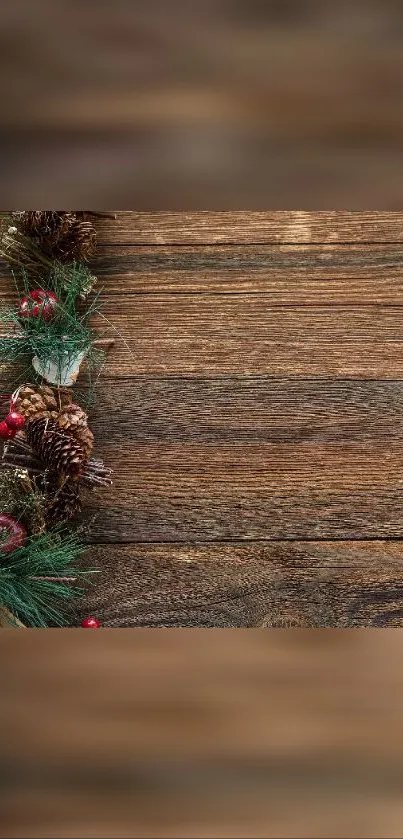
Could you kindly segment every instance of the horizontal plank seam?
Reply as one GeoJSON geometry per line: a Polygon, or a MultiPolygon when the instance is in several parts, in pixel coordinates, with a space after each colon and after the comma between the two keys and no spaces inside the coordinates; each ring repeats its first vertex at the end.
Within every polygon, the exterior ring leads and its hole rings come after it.
{"type": "MultiPolygon", "coordinates": [[[[181,374],[168,375],[153,373],[140,374],[134,373],[134,374],[119,377],[119,383],[146,376],[152,381],[166,382],[181,381],[186,381],[190,382],[205,381],[206,375],[179,375],[181,374]]],[[[231,373],[220,373],[214,376],[208,376],[208,379],[218,381],[229,379],[235,379],[247,381],[251,379],[269,379],[270,381],[287,382],[285,381],[295,382],[295,376],[273,375],[265,373],[247,373],[243,374],[231,373]]],[[[319,381],[325,386],[328,383],[340,385],[344,383],[349,384],[353,381],[357,382],[378,383],[389,385],[396,384],[403,384],[403,379],[378,379],[361,377],[352,379],[351,377],[345,378],[330,376],[326,377],[321,377],[319,381]]],[[[298,382],[305,381],[318,384],[318,376],[297,376],[298,382]]],[[[102,381],[104,383],[108,381],[116,383],[116,376],[108,376],[106,373],[102,381]]]]}
{"type": "Polygon", "coordinates": [[[356,246],[385,245],[401,245],[403,248],[403,239],[379,239],[367,240],[357,239],[349,240],[339,239],[341,240],[332,239],[331,242],[327,241],[312,240],[285,240],[281,239],[269,241],[264,239],[249,241],[228,238],[224,241],[216,241],[212,238],[201,242],[200,238],[193,241],[190,239],[184,242],[173,239],[166,239],[162,242],[156,242],[151,237],[148,241],[128,240],[113,242],[106,238],[105,239],[98,237],[98,246],[118,248],[125,247],[150,248],[157,249],[173,246],[179,248],[198,248],[215,247],[215,248],[232,246],[247,247],[256,247],[264,246],[276,248],[280,246],[291,246],[295,247],[304,246],[320,247],[339,246],[356,246]]]}
{"type": "MultiPolygon", "coordinates": [[[[363,309],[394,309],[399,311],[403,311],[403,304],[386,302],[373,303],[369,302],[359,303],[332,302],[306,303],[300,302],[296,303],[280,302],[276,303],[275,299],[272,292],[266,291],[223,292],[209,291],[157,291],[153,292],[147,291],[125,291],[125,298],[133,298],[147,296],[157,296],[161,298],[165,298],[167,302],[173,297],[180,297],[185,298],[198,296],[206,298],[215,297],[239,298],[239,297],[259,299],[263,297],[268,298],[268,304],[265,311],[270,311],[271,309],[310,310],[314,311],[321,310],[331,311],[337,309],[339,312],[343,310],[349,313],[352,311],[360,311],[363,309]]],[[[121,297],[121,292],[108,292],[108,297],[121,297]]]]}
{"type": "MultiPolygon", "coordinates": [[[[166,382],[170,385],[174,382],[187,382],[191,383],[204,382],[221,382],[235,379],[246,382],[251,379],[256,380],[260,379],[275,383],[290,382],[290,384],[308,382],[315,385],[320,383],[324,388],[330,383],[338,387],[344,384],[359,383],[394,385],[403,385],[403,379],[385,379],[371,377],[367,378],[351,376],[347,378],[334,377],[287,375],[273,375],[266,373],[247,373],[243,374],[229,373],[208,374],[182,375],[175,373],[171,375],[167,375],[156,373],[140,372],[124,376],[113,376],[105,374],[102,377],[102,387],[109,382],[121,387],[122,383],[140,379],[145,379],[151,382],[166,382]]],[[[92,386],[82,381],[79,385],[84,391],[92,386]]]]}
{"type": "MultiPolygon", "coordinates": [[[[386,308],[399,310],[399,312],[403,310],[403,303],[377,302],[355,302],[347,303],[343,302],[337,303],[332,301],[330,302],[306,303],[302,302],[294,303],[281,302],[272,304],[273,294],[269,291],[247,291],[239,292],[227,291],[221,292],[205,290],[205,291],[192,292],[182,290],[177,292],[165,291],[159,291],[153,292],[133,290],[129,291],[125,291],[125,297],[157,296],[161,298],[162,302],[166,299],[179,296],[186,299],[195,295],[206,298],[227,296],[228,298],[235,297],[240,297],[258,299],[265,297],[270,305],[266,306],[268,311],[272,308],[290,308],[298,311],[301,309],[307,309],[327,311],[332,310],[336,307],[349,313],[352,311],[359,311],[363,308],[382,309],[386,308]]],[[[121,292],[108,292],[108,297],[111,296],[121,297],[121,292]]]]}
{"type": "MultiPolygon", "coordinates": [[[[113,376],[106,373],[102,378],[102,384],[109,382],[117,384],[120,386],[122,382],[134,380],[146,377],[152,382],[166,382],[171,383],[175,381],[185,381],[193,383],[200,381],[203,382],[207,377],[209,381],[236,380],[247,382],[252,379],[270,380],[272,382],[288,382],[293,383],[297,380],[299,382],[309,382],[316,385],[319,381],[323,387],[330,383],[340,386],[344,383],[349,385],[353,382],[374,384],[375,383],[388,385],[399,384],[403,384],[403,378],[399,379],[365,378],[366,377],[354,378],[350,377],[346,378],[331,376],[324,377],[310,376],[300,376],[274,375],[266,373],[219,373],[213,376],[205,374],[201,375],[184,375],[178,374],[168,375],[157,373],[134,373],[130,375],[120,376],[118,380],[113,376]]],[[[81,381],[80,386],[84,388],[91,386],[81,381]]]]}
{"type": "Polygon", "coordinates": [[[122,540],[89,541],[85,544],[91,547],[98,546],[103,546],[107,545],[111,547],[118,546],[154,545],[165,546],[179,545],[184,546],[208,546],[223,545],[252,546],[255,544],[274,544],[297,543],[303,544],[344,543],[349,543],[353,544],[362,543],[394,543],[399,544],[403,542],[403,537],[371,536],[369,537],[359,537],[354,539],[346,537],[337,537],[333,538],[329,537],[288,537],[278,538],[262,537],[225,539],[195,540],[190,539],[165,541],[155,540],[130,540],[126,541],[122,540]]]}

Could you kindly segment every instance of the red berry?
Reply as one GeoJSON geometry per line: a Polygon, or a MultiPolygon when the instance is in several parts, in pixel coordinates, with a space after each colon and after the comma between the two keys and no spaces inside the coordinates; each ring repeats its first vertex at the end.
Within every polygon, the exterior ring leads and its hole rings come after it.
{"type": "Polygon", "coordinates": [[[6,416],[5,421],[9,428],[13,429],[18,430],[22,428],[25,422],[25,417],[21,414],[15,411],[12,411],[6,416]]]}
{"type": "Polygon", "coordinates": [[[19,307],[19,317],[30,317],[32,310],[32,298],[26,295],[20,300],[19,307]]]}
{"type": "Polygon", "coordinates": [[[16,430],[10,427],[9,427],[8,423],[4,421],[0,423],[0,437],[4,439],[10,439],[16,435],[16,430]]]}
{"type": "Polygon", "coordinates": [[[34,300],[38,302],[41,302],[44,298],[46,296],[46,292],[45,292],[41,289],[37,289],[30,292],[30,297],[34,300]]]}
{"type": "Polygon", "coordinates": [[[0,513],[0,555],[3,554],[11,553],[22,546],[27,536],[27,533],[23,525],[16,519],[14,517],[4,513],[0,513]]]}
{"type": "Polygon", "coordinates": [[[92,616],[91,616],[84,619],[81,624],[82,628],[100,628],[101,624],[99,620],[92,616]]]}

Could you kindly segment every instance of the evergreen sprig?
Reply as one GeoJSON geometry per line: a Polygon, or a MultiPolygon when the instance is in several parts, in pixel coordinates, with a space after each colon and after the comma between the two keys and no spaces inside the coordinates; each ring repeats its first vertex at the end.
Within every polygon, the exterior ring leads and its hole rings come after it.
{"type": "MultiPolygon", "coordinates": [[[[44,291],[53,291],[59,300],[52,320],[46,320],[40,311],[37,317],[24,318],[19,315],[18,309],[10,307],[0,312],[0,323],[12,333],[0,338],[0,354],[4,361],[13,361],[26,356],[30,357],[37,356],[45,366],[51,362],[60,370],[67,363],[81,353],[94,359],[96,355],[92,352],[92,344],[96,337],[94,330],[89,325],[90,319],[98,309],[99,294],[88,304],[83,303],[90,276],[87,267],[80,263],[72,263],[67,266],[56,264],[47,285],[37,286],[44,291]]],[[[21,270],[20,275],[13,275],[19,295],[28,295],[32,288],[32,284],[26,272],[21,270]]]]}
{"type": "Polygon", "coordinates": [[[77,563],[85,548],[76,533],[68,533],[61,531],[53,531],[31,537],[24,546],[9,554],[2,554],[0,541],[0,603],[26,625],[33,627],[62,626],[67,622],[62,610],[62,604],[76,596],[82,594],[82,589],[76,585],[78,580],[94,570],[84,570],[77,567],[77,563]]]}
{"type": "Polygon", "coordinates": [[[0,471],[0,512],[11,515],[23,524],[30,533],[42,532],[45,528],[45,520],[44,516],[45,506],[45,497],[36,487],[26,470],[17,468],[5,468],[0,471]]]}
{"type": "Polygon", "coordinates": [[[2,259],[15,268],[26,271],[32,282],[41,281],[49,275],[52,269],[52,260],[44,254],[32,238],[23,233],[16,225],[15,221],[11,216],[4,219],[2,231],[0,237],[0,255],[2,259]]]}
{"type": "MultiPolygon", "coordinates": [[[[35,290],[54,293],[58,300],[49,320],[41,308],[25,318],[15,306],[0,312],[0,361],[13,362],[26,358],[29,366],[33,362],[37,382],[57,382],[57,368],[60,382],[68,378],[68,368],[74,358],[76,370],[81,356],[85,358],[89,379],[88,395],[90,399],[93,388],[92,375],[105,356],[93,345],[97,337],[90,324],[90,319],[98,310],[98,294],[87,300],[96,280],[83,260],[89,257],[95,238],[82,211],[74,222],[74,235],[61,243],[61,233],[65,231],[67,213],[35,211],[15,214],[5,221],[0,236],[0,256],[11,265],[17,293],[21,297],[35,290]]],[[[83,592],[78,583],[82,576],[93,573],[93,569],[80,570],[78,562],[85,548],[78,534],[57,528],[45,532],[44,499],[24,469],[4,470],[8,473],[0,482],[0,510],[18,519],[29,534],[21,547],[11,553],[6,550],[8,536],[0,534],[0,625],[8,621],[10,625],[27,625],[35,627],[61,626],[69,622],[63,612],[67,601],[83,592]]]]}
{"type": "MultiPolygon", "coordinates": [[[[16,269],[26,272],[32,287],[38,287],[43,282],[48,289],[52,279],[52,275],[57,271],[60,276],[64,275],[64,282],[66,286],[70,282],[75,263],[71,260],[61,262],[53,258],[42,249],[35,236],[31,236],[25,231],[18,213],[13,216],[4,219],[0,236],[0,254],[1,258],[16,269]]],[[[91,291],[97,279],[81,261],[79,264],[83,275],[87,276],[80,295],[84,297],[91,291]]]]}

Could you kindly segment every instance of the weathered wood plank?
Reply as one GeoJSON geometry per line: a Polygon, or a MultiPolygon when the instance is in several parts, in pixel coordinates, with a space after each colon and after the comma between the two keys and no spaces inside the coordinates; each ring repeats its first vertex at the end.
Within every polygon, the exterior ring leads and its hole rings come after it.
{"type": "Polygon", "coordinates": [[[168,444],[160,443],[138,444],[130,439],[109,443],[106,436],[98,445],[97,451],[115,470],[114,487],[88,499],[88,511],[97,517],[91,534],[94,541],[177,541],[300,538],[307,539],[401,537],[403,533],[402,475],[403,465],[403,446],[401,442],[374,443],[234,444],[168,444]]]}
{"type": "Polygon", "coordinates": [[[198,376],[242,373],[246,375],[268,374],[274,376],[337,377],[394,379],[403,377],[403,341],[375,344],[370,341],[343,342],[339,345],[324,341],[320,343],[311,339],[304,342],[278,345],[271,341],[257,340],[237,341],[229,339],[215,345],[211,340],[189,339],[173,342],[168,340],[156,342],[150,339],[128,341],[128,348],[117,350],[104,369],[107,374],[119,377],[141,374],[188,375],[198,376]]]}
{"type": "Polygon", "coordinates": [[[377,542],[280,542],[273,543],[198,545],[143,545],[96,547],[91,551],[90,561],[98,564],[101,572],[97,580],[75,612],[75,619],[78,623],[89,611],[99,616],[105,626],[213,626],[217,627],[268,626],[342,627],[351,626],[403,626],[403,544],[399,541],[377,542]]]}
{"type": "Polygon", "coordinates": [[[403,212],[349,212],[339,211],[317,212],[298,211],[230,212],[150,212],[117,212],[117,220],[97,220],[98,240],[103,244],[146,244],[155,245],[178,244],[250,243],[297,244],[356,242],[403,242],[403,212]]]}
{"type": "MultiPolygon", "coordinates": [[[[270,245],[168,246],[100,246],[96,258],[91,264],[91,269],[99,278],[99,285],[105,294],[118,294],[134,292],[151,293],[230,293],[264,293],[271,296],[271,305],[372,304],[403,304],[403,246],[394,244],[368,244],[348,245],[330,244],[326,245],[270,245]]],[[[7,298],[15,291],[5,264],[0,262],[0,292],[7,298]]]]}
{"type": "Polygon", "coordinates": [[[93,323],[99,328],[109,320],[116,329],[130,334],[132,341],[152,337],[153,341],[193,339],[201,337],[223,342],[227,337],[244,340],[249,336],[277,342],[305,341],[309,335],[319,342],[329,338],[339,345],[340,340],[390,342],[399,343],[403,335],[402,324],[402,307],[362,306],[324,306],[286,307],[281,311],[271,305],[270,294],[219,295],[148,295],[124,294],[118,306],[115,298],[107,299],[102,310],[106,317],[93,323]]]}
{"type": "Polygon", "coordinates": [[[403,348],[402,309],[398,306],[342,306],[273,307],[270,295],[259,294],[253,295],[133,295],[123,295],[119,302],[112,297],[107,298],[102,315],[94,318],[94,325],[102,334],[115,338],[116,343],[102,370],[102,375],[124,377],[142,374],[153,375],[215,376],[225,374],[319,377],[399,379],[403,377],[403,348]]]}
{"type": "MultiPolygon", "coordinates": [[[[402,538],[403,395],[402,270],[403,214],[307,213],[120,213],[116,222],[100,221],[100,257],[93,263],[107,294],[104,315],[94,325],[118,339],[101,378],[93,425],[99,454],[115,468],[115,485],[90,499],[84,517],[99,514],[90,538],[102,544],[93,548],[103,571],[75,618],[99,610],[106,625],[232,626],[293,625],[325,626],[403,625],[400,542],[365,541],[402,538]]],[[[10,299],[10,282],[0,265],[1,300],[10,299]]]]}
{"type": "Polygon", "coordinates": [[[161,247],[157,248],[125,246],[119,248],[105,247],[99,249],[99,258],[92,263],[92,269],[100,279],[100,284],[109,295],[140,291],[144,293],[177,292],[241,293],[262,292],[271,295],[272,305],[285,304],[334,304],[403,303],[403,247],[394,245],[256,246],[222,246],[216,247],[161,247]]]}
{"type": "MultiPolygon", "coordinates": [[[[95,404],[91,412],[91,422],[97,439],[105,438],[105,417],[118,416],[120,421],[108,423],[108,442],[115,444],[128,439],[135,445],[147,442],[182,443],[260,443],[269,442],[314,443],[399,441],[403,439],[403,381],[366,381],[327,379],[277,379],[266,376],[247,377],[239,375],[213,378],[135,377],[119,380],[106,379],[99,382],[95,404]]],[[[7,391],[7,383],[0,380],[0,392],[7,391]]]]}
{"type": "MultiPolygon", "coordinates": [[[[105,380],[99,387],[96,406],[90,419],[97,443],[96,450],[115,469],[114,487],[88,499],[90,515],[100,513],[91,538],[105,541],[258,538],[358,538],[398,536],[403,534],[402,494],[403,438],[403,382],[309,381],[278,380],[236,377],[216,379],[138,379],[118,381],[105,380]]],[[[0,391],[8,390],[6,381],[0,381],[0,391]]]]}
{"type": "Polygon", "coordinates": [[[118,307],[114,298],[108,298],[103,317],[95,320],[95,326],[118,339],[103,373],[119,377],[140,374],[189,375],[250,374],[269,374],[275,376],[321,376],[379,378],[393,379],[403,377],[403,348],[402,311],[400,307],[285,307],[280,311],[271,305],[270,295],[124,295],[118,307]]]}
{"type": "Polygon", "coordinates": [[[297,305],[332,303],[338,305],[378,303],[403,304],[403,247],[394,245],[324,246],[223,246],[207,247],[156,248],[140,247],[100,248],[100,256],[91,266],[105,292],[111,294],[136,292],[149,293],[178,293],[182,292],[235,293],[263,292],[271,296],[272,305],[284,304],[297,305]]]}

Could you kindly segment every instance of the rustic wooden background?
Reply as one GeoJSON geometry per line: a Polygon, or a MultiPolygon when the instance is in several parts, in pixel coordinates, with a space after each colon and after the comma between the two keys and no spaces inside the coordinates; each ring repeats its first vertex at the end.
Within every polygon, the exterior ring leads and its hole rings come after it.
{"type": "Polygon", "coordinates": [[[403,626],[402,536],[403,532],[402,466],[403,462],[403,214],[328,212],[145,213],[119,212],[116,220],[99,220],[99,250],[93,266],[105,291],[104,318],[97,323],[103,333],[117,338],[98,384],[97,404],[92,419],[100,454],[115,470],[114,486],[94,499],[88,513],[96,513],[89,559],[102,570],[71,623],[92,612],[107,626],[403,626]]]}

